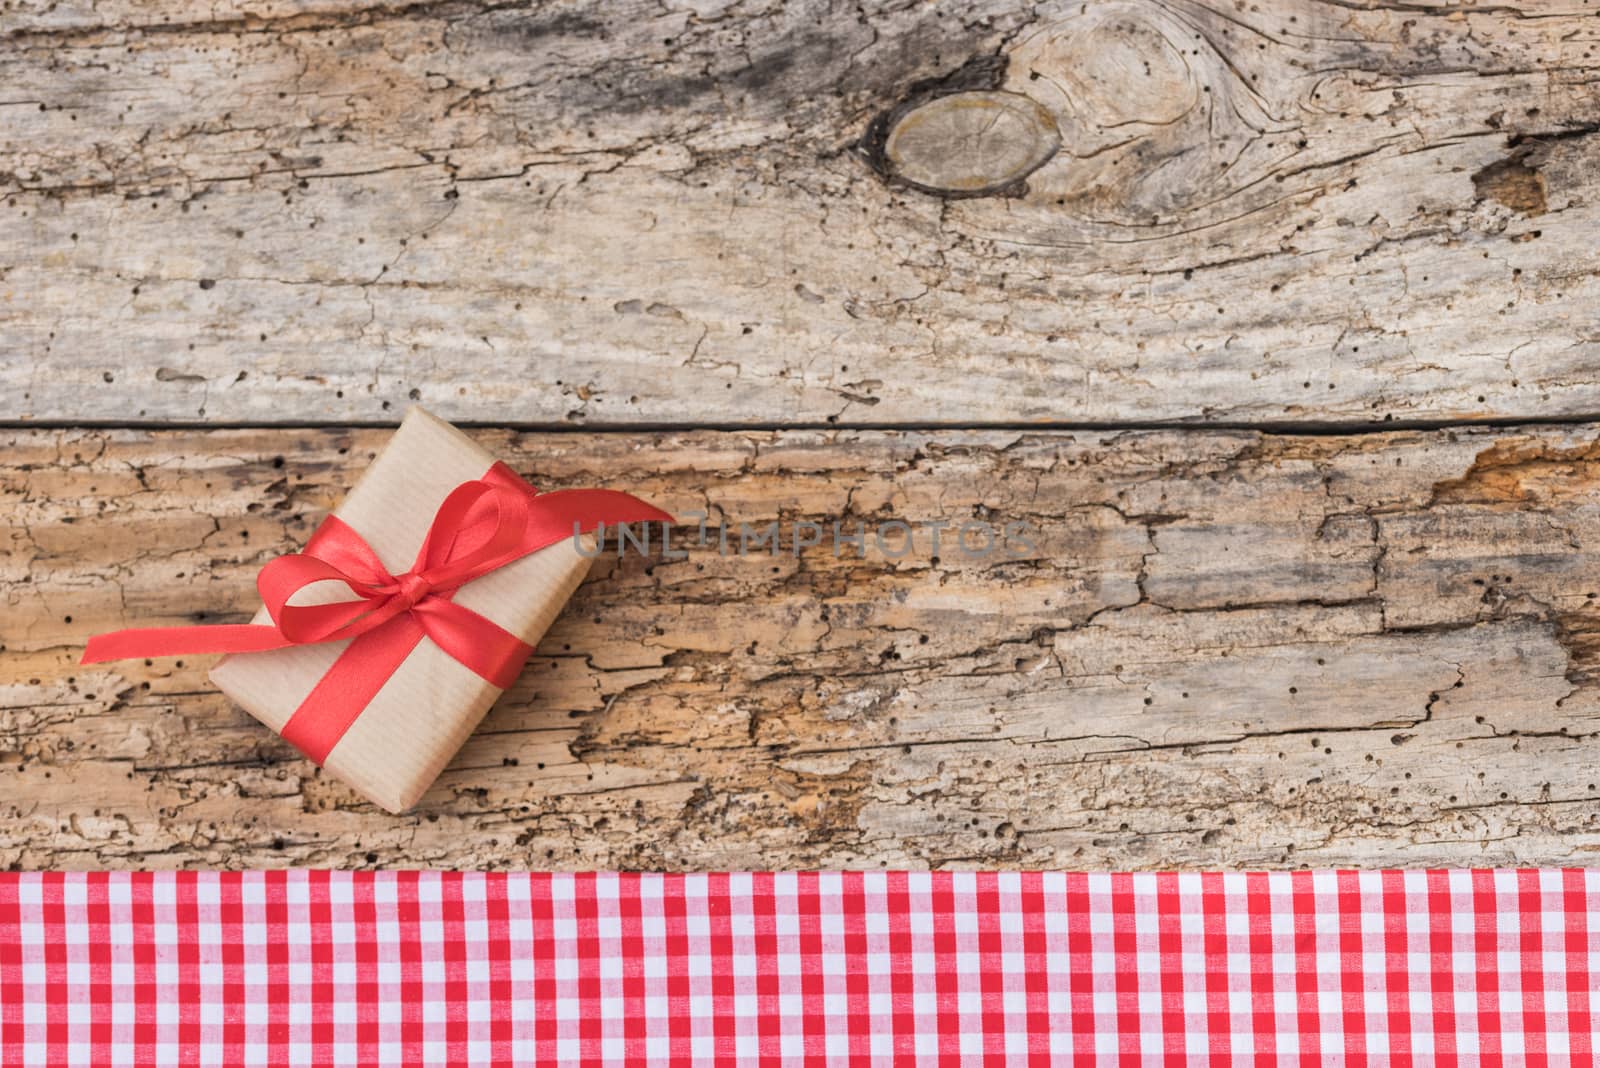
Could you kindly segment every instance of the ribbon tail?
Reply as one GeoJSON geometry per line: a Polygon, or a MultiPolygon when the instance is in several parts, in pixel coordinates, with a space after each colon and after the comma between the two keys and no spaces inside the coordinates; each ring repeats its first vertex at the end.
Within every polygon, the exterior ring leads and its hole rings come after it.
{"type": "Polygon", "coordinates": [[[91,636],[79,664],[90,664],[118,660],[177,656],[258,652],[284,648],[292,644],[273,625],[231,624],[157,628],[133,628],[91,636]]]}
{"type": "Polygon", "coordinates": [[[534,498],[523,544],[527,551],[536,551],[563,539],[592,532],[601,524],[608,526],[640,522],[675,523],[673,516],[628,494],[617,491],[594,489],[555,490],[534,498]]]}

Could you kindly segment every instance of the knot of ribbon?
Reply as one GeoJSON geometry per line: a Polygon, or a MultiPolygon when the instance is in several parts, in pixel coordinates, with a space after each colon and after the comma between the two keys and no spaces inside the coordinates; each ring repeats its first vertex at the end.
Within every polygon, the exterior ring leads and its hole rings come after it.
{"type": "Polygon", "coordinates": [[[571,530],[529,529],[547,526],[534,520],[568,516],[567,493],[537,496],[508,469],[498,464],[484,478],[460,484],[441,504],[410,570],[393,576],[362,536],[336,516],[327,517],[302,552],[273,559],[262,569],[256,584],[274,625],[287,644],[311,644],[357,638],[381,628],[404,614],[451,656],[503,690],[514,680],[528,651],[524,642],[489,620],[451,600],[458,588],[554,540],[571,530]],[[295,596],[323,582],[339,583],[355,596],[328,603],[293,604],[295,596]]]}
{"type": "Polygon", "coordinates": [[[433,592],[434,587],[427,575],[414,572],[408,572],[398,578],[396,582],[397,588],[392,596],[403,604],[406,609],[413,607],[421,600],[433,592]]]}
{"type": "Polygon", "coordinates": [[[617,491],[582,489],[539,494],[505,465],[497,462],[483,477],[457,486],[440,505],[411,568],[395,576],[361,535],[336,516],[327,516],[301,552],[273,559],[258,573],[257,586],[273,625],[251,624],[129,629],[91,637],[81,662],[86,664],[128,658],[215,653],[252,653],[327,642],[351,642],[283,727],[283,737],[320,764],[381,687],[424,637],[500,690],[514,683],[533,647],[493,621],[453,601],[461,587],[528,554],[608,524],[672,520],[670,515],[617,491]],[[295,604],[296,597],[325,583],[338,583],[351,595],[327,602],[321,597],[295,604]]]}

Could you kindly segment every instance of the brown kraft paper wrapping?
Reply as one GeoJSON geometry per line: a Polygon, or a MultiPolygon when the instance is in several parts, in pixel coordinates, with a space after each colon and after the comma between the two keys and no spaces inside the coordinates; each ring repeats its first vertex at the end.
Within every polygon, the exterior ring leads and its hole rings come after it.
{"type": "MultiPolygon", "coordinates": [[[[392,814],[407,810],[427,790],[502,692],[424,637],[350,726],[324,762],[325,769],[392,814]]],[[[335,513],[361,535],[393,574],[409,570],[440,503],[459,484],[482,477],[496,459],[456,428],[415,406],[335,513]]],[[[535,646],[584,578],[591,562],[569,537],[461,586],[454,599],[535,646]]],[[[289,718],[346,647],[349,640],[223,657],[209,674],[219,688],[276,733],[281,733],[289,718]]],[[[349,592],[329,582],[325,601],[345,598],[349,592]]],[[[295,603],[313,603],[314,586],[295,603]]],[[[264,607],[253,622],[271,623],[264,607]]]]}

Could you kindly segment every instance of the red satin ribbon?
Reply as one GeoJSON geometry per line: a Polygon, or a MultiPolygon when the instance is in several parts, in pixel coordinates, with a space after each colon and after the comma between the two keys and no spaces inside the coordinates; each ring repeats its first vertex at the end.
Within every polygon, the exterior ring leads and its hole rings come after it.
{"type": "Polygon", "coordinates": [[[335,516],[327,517],[301,552],[272,560],[259,573],[257,587],[274,623],[128,629],[91,637],[80,663],[160,656],[259,652],[295,646],[353,639],[287,722],[281,735],[320,765],[387,680],[424,637],[497,688],[506,689],[515,681],[533,648],[490,620],[452,601],[462,585],[569,536],[591,532],[599,525],[673,520],[669,515],[619,491],[579,489],[539,494],[503,463],[495,463],[482,478],[461,484],[442,502],[410,571],[392,576],[362,536],[335,516]],[[346,584],[355,599],[320,605],[290,605],[291,597],[312,584],[330,580],[346,584]]]}

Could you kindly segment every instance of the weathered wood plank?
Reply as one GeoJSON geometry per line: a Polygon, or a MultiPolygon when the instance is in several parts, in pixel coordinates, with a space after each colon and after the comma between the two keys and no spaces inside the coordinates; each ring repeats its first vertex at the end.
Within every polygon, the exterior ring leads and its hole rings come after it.
{"type": "Polygon", "coordinates": [[[1600,412],[1594,322],[1600,189],[1598,23],[1580,1],[1488,6],[1317,2],[890,3],[503,4],[490,2],[49,3],[21,0],[0,13],[0,387],[11,421],[391,423],[410,398],[459,420],[520,425],[1227,421],[1309,423],[1585,415],[1600,412]],[[991,127],[934,119],[956,90],[1026,99],[1050,117],[1062,147],[1020,182],[996,188],[1053,147],[1042,117],[991,127]]]}
{"type": "Polygon", "coordinates": [[[1016,560],[965,557],[948,537],[935,560],[925,527],[907,556],[834,554],[827,542],[794,555],[722,556],[713,545],[601,561],[534,661],[414,815],[392,819],[326,778],[207,687],[201,662],[73,666],[85,635],[122,624],[247,619],[259,564],[297,546],[383,440],[382,431],[14,431],[3,438],[0,503],[0,862],[27,866],[404,865],[699,868],[959,865],[1141,868],[1399,864],[1590,863],[1600,842],[1600,771],[1596,771],[1600,426],[1300,437],[1245,432],[520,434],[480,430],[483,441],[545,487],[604,481],[670,507],[793,532],[800,522],[1024,522],[1032,549],[1016,560]]]}

